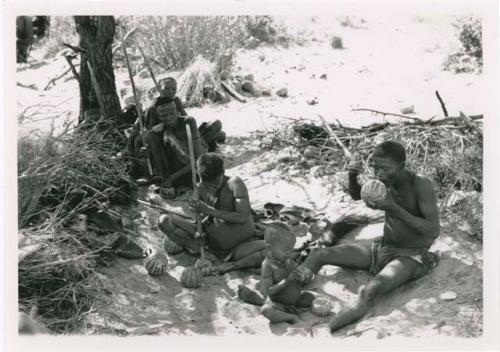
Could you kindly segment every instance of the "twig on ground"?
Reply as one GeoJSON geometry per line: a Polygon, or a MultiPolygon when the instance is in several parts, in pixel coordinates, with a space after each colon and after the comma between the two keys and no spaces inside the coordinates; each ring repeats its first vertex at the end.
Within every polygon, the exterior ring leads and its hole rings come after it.
{"type": "Polygon", "coordinates": [[[365,111],[374,113],[381,114],[385,116],[392,116],[399,117],[416,121],[423,121],[419,118],[416,118],[403,115],[385,112],[380,111],[371,109],[363,108],[356,108],[358,109],[353,109],[350,111],[365,111]]]}

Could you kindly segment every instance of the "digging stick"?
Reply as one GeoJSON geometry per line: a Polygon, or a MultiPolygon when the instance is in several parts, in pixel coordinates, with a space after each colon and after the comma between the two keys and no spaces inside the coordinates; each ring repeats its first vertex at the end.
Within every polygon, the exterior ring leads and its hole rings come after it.
{"type": "Polygon", "coordinates": [[[152,79],[159,94],[162,96],[162,91],[161,91],[158,83],[150,65],[149,60],[145,54],[141,46],[137,40],[135,42],[144,60],[144,62],[152,79]]]}
{"type": "Polygon", "coordinates": [[[154,204],[151,203],[140,199],[137,199],[138,203],[145,205],[152,208],[158,209],[171,214],[188,219],[190,218],[192,218],[188,215],[172,209],[170,209],[166,207],[154,204]]]}
{"type": "MultiPolygon", "coordinates": [[[[195,161],[194,148],[192,134],[190,126],[186,123],[186,129],[188,142],[189,152],[191,167],[192,180],[193,186],[193,197],[196,202],[199,201],[199,196],[198,189],[196,183],[196,168],[195,161]]],[[[197,239],[202,233],[202,227],[200,215],[195,209],[195,215],[196,229],[197,239]]],[[[202,239],[200,248],[201,260],[203,260],[205,256],[204,253],[204,240],[202,239]]]]}
{"type": "Polygon", "coordinates": [[[324,119],[321,115],[318,115],[322,122],[325,128],[332,138],[334,138],[339,145],[342,149],[345,155],[350,159],[354,158],[353,157],[353,156],[349,151],[344,145],[324,119]]]}
{"type": "Polygon", "coordinates": [[[87,58],[86,62],[89,70],[91,79],[98,102],[101,111],[101,115],[102,117],[106,117],[104,104],[99,86],[98,86],[94,71],[92,67],[88,58],[87,58]]]}
{"type": "MultiPolygon", "coordinates": [[[[140,103],[137,97],[136,89],[131,68],[124,40],[122,42],[122,46],[127,67],[130,79],[135,102],[139,122],[140,134],[142,141],[143,147],[147,147],[143,131],[144,130],[140,105],[140,103]]],[[[147,162],[148,170],[151,177],[153,174],[152,166],[149,156],[146,160],[147,162]]]]}

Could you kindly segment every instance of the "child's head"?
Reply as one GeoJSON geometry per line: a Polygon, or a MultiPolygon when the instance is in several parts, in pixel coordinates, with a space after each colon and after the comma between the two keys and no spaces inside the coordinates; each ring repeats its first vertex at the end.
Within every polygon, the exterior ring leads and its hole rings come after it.
{"type": "Polygon", "coordinates": [[[198,158],[197,163],[197,167],[201,182],[201,183],[211,191],[216,191],[222,184],[224,173],[224,165],[223,158],[219,154],[215,153],[204,153],[198,158]]]}
{"type": "Polygon", "coordinates": [[[373,153],[372,166],[376,177],[385,184],[389,185],[393,184],[398,175],[405,167],[406,155],[404,147],[399,143],[391,141],[386,141],[376,146],[376,147],[373,153]]]}
{"type": "Polygon", "coordinates": [[[158,106],[157,107],[156,109],[158,114],[159,120],[164,123],[168,126],[170,127],[174,127],[177,123],[178,118],[178,114],[177,109],[175,104],[172,100],[171,102],[162,104],[158,106]]]}
{"type": "Polygon", "coordinates": [[[278,260],[284,259],[286,257],[291,253],[294,247],[296,240],[295,236],[292,234],[288,225],[284,223],[279,221],[274,221],[276,222],[269,223],[265,231],[264,239],[266,244],[270,249],[271,256],[275,259],[278,260]]]}
{"type": "Polygon", "coordinates": [[[172,77],[168,77],[164,79],[163,79],[158,82],[160,90],[161,90],[161,95],[167,98],[172,99],[176,96],[177,88],[177,81],[172,77]]]}

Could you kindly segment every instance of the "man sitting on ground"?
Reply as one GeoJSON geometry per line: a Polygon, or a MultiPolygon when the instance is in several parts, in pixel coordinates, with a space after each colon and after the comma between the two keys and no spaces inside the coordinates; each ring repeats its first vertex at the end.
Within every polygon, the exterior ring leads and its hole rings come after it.
{"type": "MultiPolygon", "coordinates": [[[[177,82],[173,77],[168,77],[158,82],[161,96],[155,99],[152,105],[147,109],[144,120],[145,133],[160,123],[158,112],[158,107],[167,103],[174,102],[178,116],[183,117],[188,115],[180,99],[176,96],[177,90],[177,82]]],[[[222,129],[222,124],[218,119],[209,123],[204,122],[200,125],[199,130],[202,146],[204,150],[215,151],[218,143],[224,143],[226,136],[222,129]]],[[[141,148],[143,147],[142,138],[139,132],[139,125],[137,121],[131,131],[127,141],[127,147],[126,151],[119,153],[118,157],[129,156],[135,159],[133,169],[134,174],[139,173],[138,169],[140,168],[137,158],[146,154],[141,152],[141,148]]]]}
{"type": "MultiPolygon", "coordinates": [[[[385,210],[385,221],[383,237],[370,243],[354,243],[313,250],[307,259],[298,269],[301,281],[308,281],[325,265],[335,265],[355,269],[368,270],[375,275],[361,291],[357,300],[334,317],[329,324],[332,332],[356,321],[368,312],[377,298],[409,281],[422,277],[438,264],[438,256],[428,250],[438,236],[440,231],[438,208],[432,181],[407,169],[405,163],[406,156],[404,147],[399,143],[388,141],[378,145],[373,152],[372,166],[376,177],[385,184],[388,192],[384,200],[375,204],[368,204],[371,208],[385,210]]],[[[350,167],[349,180],[349,191],[354,200],[360,199],[360,186],[357,180],[357,176],[361,169],[361,163],[353,162],[350,167]]]]}
{"type": "MultiPolygon", "coordinates": [[[[197,159],[197,166],[200,179],[198,186],[200,200],[194,204],[196,211],[202,215],[203,220],[203,231],[206,236],[206,241],[209,251],[224,262],[214,268],[215,272],[221,274],[229,271],[252,267],[258,267],[264,258],[265,252],[265,241],[254,238],[255,229],[251,211],[249,196],[244,182],[237,176],[231,177],[225,176],[225,172],[222,157],[215,153],[204,153],[197,159]]],[[[195,237],[196,231],[196,225],[191,221],[172,215],[162,214],[159,219],[159,228],[168,238],[194,253],[200,252],[201,240],[195,237]]]]}
{"type": "Polygon", "coordinates": [[[156,110],[158,119],[145,136],[145,140],[148,146],[148,151],[152,158],[153,163],[161,178],[160,195],[165,198],[174,198],[176,195],[175,187],[182,186],[192,186],[191,169],[186,125],[190,126],[193,142],[194,154],[196,158],[201,154],[202,150],[201,142],[195,119],[191,117],[183,117],[178,115],[177,108],[174,101],[157,106],[156,110]]]}

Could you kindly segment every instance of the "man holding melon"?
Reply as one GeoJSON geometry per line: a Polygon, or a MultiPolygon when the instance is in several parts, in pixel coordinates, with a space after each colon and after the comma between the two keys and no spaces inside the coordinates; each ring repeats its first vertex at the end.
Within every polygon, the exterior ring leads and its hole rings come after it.
{"type": "Polygon", "coordinates": [[[440,231],[438,208],[432,181],[406,168],[406,155],[404,147],[397,142],[387,141],[375,147],[371,163],[376,179],[368,181],[361,187],[356,179],[362,168],[361,162],[353,160],[349,168],[349,191],[354,200],[363,199],[368,207],[385,211],[385,220],[383,237],[370,243],[352,243],[313,250],[307,259],[298,269],[300,280],[304,282],[310,281],[323,265],[334,265],[361,270],[368,270],[375,276],[361,290],[358,298],[354,303],[340,311],[330,322],[330,328],[332,332],[356,321],[366,314],[377,298],[411,280],[417,279],[429,272],[438,262],[438,256],[428,250],[438,236],[440,231]]]}

